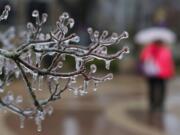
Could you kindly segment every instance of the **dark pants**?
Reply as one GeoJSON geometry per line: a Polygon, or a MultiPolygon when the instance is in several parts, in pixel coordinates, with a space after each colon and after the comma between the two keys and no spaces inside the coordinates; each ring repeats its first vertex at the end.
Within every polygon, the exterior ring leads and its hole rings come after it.
{"type": "Polygon", "coordinates": [[[164,109],[164,103],[166,92],[166,81],[165,79],[157,78],[148,78],[149,90],[149,100],[150,110],[153,111],[163,111],[164,109]]]}

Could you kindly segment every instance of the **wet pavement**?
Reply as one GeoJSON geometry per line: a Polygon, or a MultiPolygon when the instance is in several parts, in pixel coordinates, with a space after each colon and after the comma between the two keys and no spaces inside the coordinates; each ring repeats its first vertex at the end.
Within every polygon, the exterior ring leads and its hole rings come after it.
{"type": "MultiPolygon", "coordinates": [[[[43,124],[43,130],[40,134],[36,131],[36,127],[34,123],[31,119],[26,120],[24,129],[19,129],[19,120],[17,116],[10,113],[0,113],[0,130],[2,135],[33,135],[37,134],[44,135],[179,135],[180,131],[180,90],[179,92],[180,84],[180,78],[178,77],[170,81],[168,89],[169,89],[168,94],[166,105],[166,111],[163,113],[159,112],[155,113],[150,113],[148,112],[146,96],[147,96],[147,89],[145,81],[141,77],[133,76],[122,76],[116,76],[114,80],[106,83],[104,85],[100,86],[98,92],[90,92],[87,96],[77,97],[74,96],[69,92],[64,93],[64,95],[62,99],[54,104],[55,110],[52,116],[47,117],[43,124]]],[[[21,89],[18,82],[14,87],[21,89]]]]}

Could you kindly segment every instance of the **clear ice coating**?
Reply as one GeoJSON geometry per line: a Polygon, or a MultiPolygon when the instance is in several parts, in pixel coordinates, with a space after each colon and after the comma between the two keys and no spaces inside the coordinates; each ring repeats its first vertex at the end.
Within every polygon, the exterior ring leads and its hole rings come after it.
{"type": "MultiPolygon", "coordinates": [[[[103,61],[107,70],[110,70],[111,62],[116,59],[122,59],[124,54],[129,53],[129,47],[124,47],[116,52],[117,53],[110,54],[108,49],[113,45],[117,45],[123,39],[128,38],[128,32],[123,32],[122,34],[114,33],[110,34],[107,30],[102,31],[95,30],[92,28],[88,28],[87,31],[89,35],[91,43],[87,46],[80,46],[76,44],[80,42],[80,38],[76,33],[70,34],[71,30],[74,26],[75,22],[66,11],[60,16],[56,23],[56,27],[50,32],[44,32],[43,25],[47,22],[48,14],[44,13],[40,14],[38,10],[34,10],[31,15],[35,19],[35,23],[28,22],[26,27],[27,29],[19,34],[16,34],[14,27],[8,29],[5,33],[0,35],[0,42],[1,40],[3,45],[0,51],[0,76],[5,76],[0,78],[0,94],[3,94],[0,98],[0,107],[5,110],[9,110],[20,117],[20,128],[24,128],[25,118],[29,118],[35,121],[37,127],[37,131],[42,131],[42,122],[48,115],[52,115],[54,111],[52,104],[55,101],[62,98],[62,93],[68,90],[76,96],[82,96],[88,93],[90,90],[97,91],[98,86],[102,83],[113,79],[113,74],[111,73],[97,77],[97,68],[96,64],[91,64],[97,59],[103,61]],[[11,85],[15,80],[20,80],[24,80],[26,90],[32,101],[32,106],[23,108],[22,103],[26,101],[22,95],[16,95],[14,91],[9,91],[7,86],[11,85]],[[72,56],[75,60],[75,64],[72,71],[63,72],[66,67],[66,61],[70,62],[66,56],[72,56]],[[15,44],[10,42],[13,38],[18,37],[22,39],[22,43],[18,48],[15,44]],[[48,91],[48,96],[41,98],[37,93],[44,95],[42,92],[47,93],[48,91]],[[45,64],[43,60],[47,56],[52,59],[45,64]]],[[[6,5],[0,17],[0,21],[7,19],[10,11],[10,6],[6,5]]]]}

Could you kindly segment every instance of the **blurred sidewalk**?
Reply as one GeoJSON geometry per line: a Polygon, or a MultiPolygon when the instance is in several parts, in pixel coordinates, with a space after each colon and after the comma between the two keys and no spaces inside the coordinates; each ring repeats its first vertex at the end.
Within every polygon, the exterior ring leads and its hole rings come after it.
{"type": "MultiPolygon", "coordinates": [[[[142,77],[132,76],[119,75],[114,78],[114,80],[110,81],[99,87],[99,90],[96,92],[90,92],[87,96],[77,97],[73,96],[70,92],[66,92],[61,100],[55,103],[55,110],[52,116],[48,117],[43,123],[43,132],[38,134],[47,135],[121,135],[119,134],[126,135],[179,135],[180,129],[180,108],[179,110],[180,102],[180,90],[179,92],[180,84],[180,77],[174,78],[169,84],[169,89],[167,101],[167,111],[163,115],[159,113],[159,114],[150,115],[147,110],[146,92],[147,92],[146,84],[142,77]]],[[[19,119],[14,115],[10,113],[5,114],[1,112],[0,117],[0,129],[2,135],[32,135],[37,134],[36,127],[33,120],[27,120],[25,123],[25,128],[20,130],[19,125],[19,119]]],[[[18,88],[19,82],[14,87],[18,88]]]]}

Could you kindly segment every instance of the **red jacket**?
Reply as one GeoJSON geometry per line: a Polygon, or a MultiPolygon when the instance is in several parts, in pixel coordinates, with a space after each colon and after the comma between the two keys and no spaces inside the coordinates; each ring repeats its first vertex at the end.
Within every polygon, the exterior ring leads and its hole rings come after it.
{"type": "Polygon", "coordinates": [[[170,48],[167,47],[167,45],[158,45],[154,43],[147,45],[142,51],[140,57],[140,59],[142,63],[146,61],[147,59],[152,58],[153,58],[153,59],[158,66],[159,68],[159,72],[157,76],[156,74],[156,77],[163,78],[163,79],[167,79],[173,76],[175,71],[174,64],[171,51],[170,48]]]}

